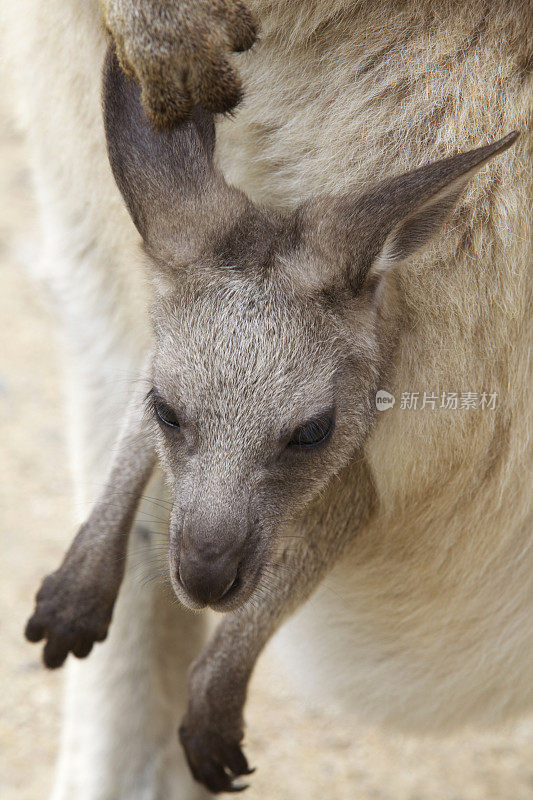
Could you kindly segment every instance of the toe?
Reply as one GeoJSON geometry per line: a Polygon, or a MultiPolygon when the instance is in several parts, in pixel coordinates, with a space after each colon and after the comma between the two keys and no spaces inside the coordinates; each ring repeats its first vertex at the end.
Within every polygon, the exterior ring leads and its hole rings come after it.
{"type": "Polygon", "coordinates": [[[44,637],[45,633],[45,625],[38,618],[35,613],[29,620],[26,625],[24,634],[27,640],[34,643],[41,641],[44,637]]]}
{"type": "Polygon", "coordinates": [[[69,652],[69,648],[64,639],[54,636],[50,636],[44,648],[43,655],[43,660],[46,666],[51,669],[55,669],[62,666],[69,652]]]}

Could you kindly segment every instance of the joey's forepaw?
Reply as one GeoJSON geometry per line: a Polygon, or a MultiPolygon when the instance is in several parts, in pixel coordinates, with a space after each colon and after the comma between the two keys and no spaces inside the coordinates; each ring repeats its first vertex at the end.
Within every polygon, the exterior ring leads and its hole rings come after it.
{"type": "Polygon", "coordinates": [[[186,119],[195,104],[215,113],[231,111],[242,98],[242,85],[239,77],[229,60],[230,53],[245,51],[252,46],[257,36],[257,25],[242,0],[182,0],[172,3],[162,3],[158,0],[139,0],[138,4],[123,0],[103,0],[107,25],[114,39],[117,56],[124,70],[133,76],[141,86],[143,103],[153,123],[160,127],[173,127],[186,119]]]}
{"type": "Polygon", "coordinates": [[[48,668],[57,668],[62,666],[69,652],[80,658],[86,657],[90,652],[95,642],[101,642],[106,638],[113,610],[113,602],[102,601],[97,591],[81,587],[74,581],[66,581],[60,569],[45,578],[36,598],[36,609],[25,627],[25,636],[31,642],[46,641],[43,653],[43,661],[48,668]]]}
{"type": "Polygon", "coordinates": [[[234,736],[208,730],[186,718],[179,729],[179,737],[184,750],[189,767],[195,780],[202,784],[212,793],[229,792],[240,792],[246,789],[248,785],[237,782],[239,778],[253,773],[255,769],[250,769],[241,748],[242,734],[234,736]]]}

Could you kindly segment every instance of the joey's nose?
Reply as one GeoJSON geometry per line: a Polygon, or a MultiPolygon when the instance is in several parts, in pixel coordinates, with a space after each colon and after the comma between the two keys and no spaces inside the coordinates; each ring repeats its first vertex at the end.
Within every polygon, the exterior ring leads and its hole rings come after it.
{"type": "Polygon", "coordinates": [[[193,599],[204,605],[209,605],[221,600],[229,591],[236,581],[239,562],[239,553],[232,552],[218,553],[213,553],[208,556],[194,549],[182,547],[179,566],[179,579],[185,589],[193,599]]]}

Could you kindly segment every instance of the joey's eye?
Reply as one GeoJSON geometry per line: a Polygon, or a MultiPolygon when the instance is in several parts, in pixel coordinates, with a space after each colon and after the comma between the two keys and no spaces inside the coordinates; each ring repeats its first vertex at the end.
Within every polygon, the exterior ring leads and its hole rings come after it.
{"type": "Polygon", "coordinates": [[[153,406],[156,414],[160,421],[166,425],[175,428],[180,428],[180,423],[176,414],[168,404],[159,398],[154,397],[153,402],[153,406]]]}
{"type": "Polygon", "coordinates": [[[321,443],[327,439],[333,430],[334,424],[333,416],[328,414],[309,421],[295,430],[288,444],[289,447],[312,447],[321,443]]]}

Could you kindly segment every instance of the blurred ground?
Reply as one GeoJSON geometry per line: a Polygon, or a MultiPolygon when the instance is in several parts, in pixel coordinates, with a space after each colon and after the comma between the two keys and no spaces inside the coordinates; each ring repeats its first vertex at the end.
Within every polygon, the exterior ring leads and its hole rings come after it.
{"type": "MultiPolygon", "coordinates": [[[[0,351],[0,542],[1,570],[0,593],[0,799],[5,800],[45,800],[51,783],[59,726],[61,673],[45,672],[39,664],[39,649],[26,643],[21,634],[42,576],[56,567],[72,531],[70,516],[71,493],[62,431],[61,378],[51,313],[24,271],[38,251],[38,232],[23,144],[0,107],[0,312],[2,339],[0,351]]],[[[445,800],[533,800],[533,719],[497,732],[467,732],[445,740],[415,740],[360,727],[354,719],[335,720],[299,707],[273,677],[268,661],[262,664],[254,683],[248,708],[248,750],[252,763],[259,765],[246,800],[445,800]]]]}

